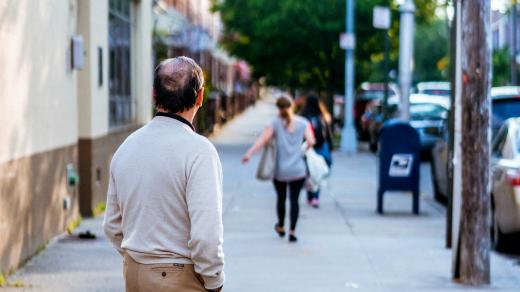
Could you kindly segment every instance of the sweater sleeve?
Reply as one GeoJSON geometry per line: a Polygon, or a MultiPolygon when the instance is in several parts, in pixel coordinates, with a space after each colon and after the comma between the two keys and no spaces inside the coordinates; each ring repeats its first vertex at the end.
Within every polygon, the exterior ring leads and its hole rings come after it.
{"type": "Polygon", "coordinates": [[[224,265],[223,240],[222,205],[223,188],[222,183],[222,169],[216,150],[213,148],[196,155],[188,173],[188,177],[186,194],[186,198],[191,225],[190,238],[188,245],[191,250],[191,258],[194,263],[195,271],[202,276],[206,289],[214,289],[223,285],[225,277],[223,269],[224,265]]]}
{"type": "Polygon", "coordinates": [[[108,187],[107,196],[106,208],[103,225],[104,232],[111,243],[117,250],[122,256],[124,252],[121,247],[122,239],[123,241],[122,220],[122,216],[118,202],[116,188],[114,179],[111,169],[109,177],[109,183],[108,187]]]}

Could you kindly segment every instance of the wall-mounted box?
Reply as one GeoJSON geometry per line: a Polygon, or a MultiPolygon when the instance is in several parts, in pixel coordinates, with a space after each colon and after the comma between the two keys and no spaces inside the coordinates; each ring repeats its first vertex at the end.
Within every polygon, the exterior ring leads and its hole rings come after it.
{"type": "Polygon", "coordinates": [[[71,56],[71,61],[72,69],[75,69],[80,70],[84,68],[84,41],[82,36],[80,35],[74,35],[73,37],[72,35],[71,48],[72,53],[71,56]]]}

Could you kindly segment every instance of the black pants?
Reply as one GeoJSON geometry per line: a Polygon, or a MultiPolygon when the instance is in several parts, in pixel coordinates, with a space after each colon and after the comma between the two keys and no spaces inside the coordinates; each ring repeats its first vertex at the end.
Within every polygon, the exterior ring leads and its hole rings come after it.
{"type": "Polygon", "coordinates": [[[305,180],[304,178],[293,181],[285,182],[279,181],[275,179],[273,181],[277,194],[277,204],[278,226],[283,227],[284,223],[286,208],[287,189],[289,188],[290,200],[290,230],[293,231],[295,230],[299,214],[299,198],[300,192],[304,184],[305,180]]]}

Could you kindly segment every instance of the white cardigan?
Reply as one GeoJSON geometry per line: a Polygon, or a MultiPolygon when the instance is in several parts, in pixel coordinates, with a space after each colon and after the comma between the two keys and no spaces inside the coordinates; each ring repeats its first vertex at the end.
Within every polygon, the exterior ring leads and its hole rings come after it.
{"type": "Polygon", "coordinates": [[[126,252],[136,261],[143,264],[172,263],[194,264],[195,271],[201,275],[208,290],[222,286],[224,281],[223,227],[222,220],[222,168],[216,149],[207,139],[193,132],[189,126],[169,117],[158,116],[128,137],[115,153],[110,166],[110,177],[107,198],[107,206],[103,225],[106,235],[120,253],[126,252]]]}

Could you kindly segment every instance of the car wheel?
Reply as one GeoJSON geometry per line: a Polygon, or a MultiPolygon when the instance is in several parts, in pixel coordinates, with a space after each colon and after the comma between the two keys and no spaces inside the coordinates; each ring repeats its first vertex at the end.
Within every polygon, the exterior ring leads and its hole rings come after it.
{"type": "Polygon", "coordinates": [[[493,246],[493,248],[497,251],[505,251],[506,248],[505,243],[505,234],[502,233],[498,224],[498,222],[496,219],[495,212],[495,208],[494,201],[492,201],[492,214],[491,235],[491,239],[493,246]]]}
{"type": "Polygon", "coordinates": [[[378,138],[376,137],[372,134],[370,134],[369,141],[369,148],[371,152],[376,153],[378,148],[378,138]]]}
{"type": "Polygon", "coordinates": [[[435,161],[432,156],[430,165],[432,184],[433,189],[433,193],[435,200],[443,204],[447,204],[447,199],[440,191],[440,189],[438,185],[436,173],[435,169],[436,169],[435,161]]]}
{"type": "Polygon", "coordinates": [[[370,143],[369,147],[371,152],[376,153],[377,151],[377,143],[371,142],[370,143]]]}

